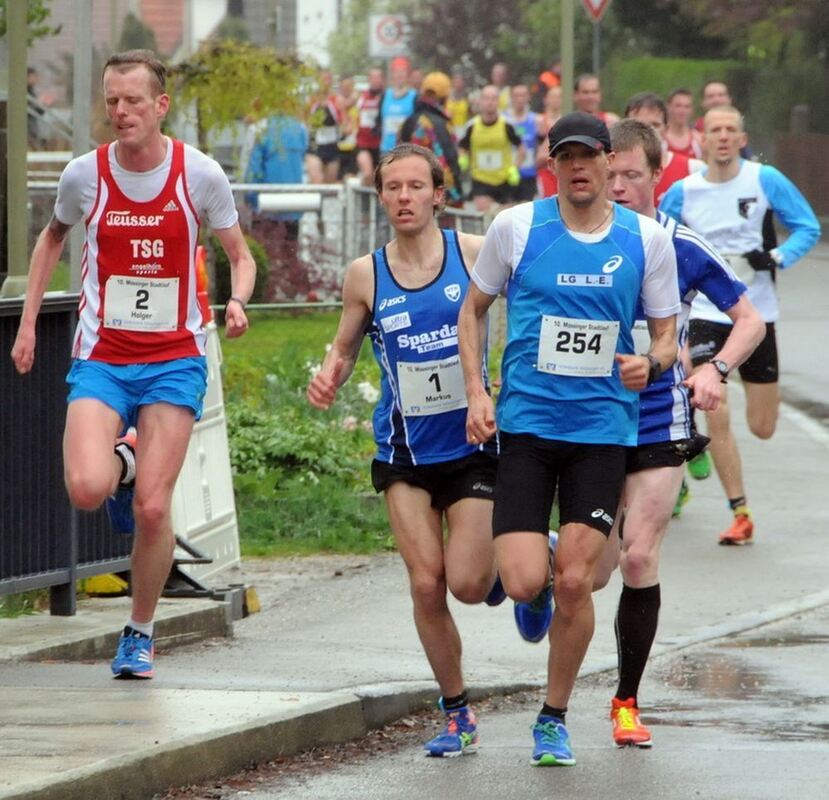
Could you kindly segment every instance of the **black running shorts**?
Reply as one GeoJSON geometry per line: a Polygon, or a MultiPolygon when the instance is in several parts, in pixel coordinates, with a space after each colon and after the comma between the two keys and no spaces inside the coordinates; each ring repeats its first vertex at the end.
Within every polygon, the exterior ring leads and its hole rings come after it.
{"type": "Polygon", "coordinates": [[[501,449],[496,480],[493,532],[494,536],[515,531],[536,531],[547,536],[553,500],[558,487],[560,524],[583,523],[608,536],[612,527],[624,484],[627,448],[619,445],[581,444],[545,439],[528,434],[513,434],[501,432],[501,449]]]}
{"type": "Polygon", "coordinates": [[[401,481],[426,491],[431,496],[431,507],[440,510],[444,510],[461,499],[472,498],[493,499],[497,459],[489,454],[478,451],[466,457],[446,462],[411,466],[396,465],[374,460],[371,466],[372,484],[378,493],[384,491],[397,481],[401,481]]]}

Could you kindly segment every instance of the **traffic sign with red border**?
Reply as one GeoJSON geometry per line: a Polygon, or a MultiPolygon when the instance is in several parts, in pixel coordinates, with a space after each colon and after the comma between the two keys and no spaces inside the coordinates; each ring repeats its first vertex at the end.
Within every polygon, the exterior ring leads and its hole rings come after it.
{"type": "Polygon", "coordinates": [[[600,22],[609,7],[611,0],[582,0],[582,3],[594,23],[600,22]]]}

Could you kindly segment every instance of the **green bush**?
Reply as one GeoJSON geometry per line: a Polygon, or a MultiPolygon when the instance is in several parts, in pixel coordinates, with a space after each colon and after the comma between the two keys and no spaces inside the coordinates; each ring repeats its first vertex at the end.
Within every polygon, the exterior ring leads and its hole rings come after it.
{"type": "Polygon", "coordinates": [[[383,503],[370,486],[370,462],[375,449],[370,421],[378,379],[377,369],[366,347],[349,382],[341,388],[335,405],[326,413],[311,408],[305,396],[307,384],[332,335],[337,315],[295,312],[254,316],[251,331],[239,340],[225,343],[223,368],[230,450],[243,554],[250,555],[286,554],[326,551],[364,553],[392,547],[383,503]]]}

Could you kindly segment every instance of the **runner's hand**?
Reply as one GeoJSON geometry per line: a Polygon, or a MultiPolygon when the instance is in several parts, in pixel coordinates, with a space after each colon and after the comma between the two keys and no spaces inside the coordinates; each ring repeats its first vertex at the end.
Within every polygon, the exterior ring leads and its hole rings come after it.
{"type": "Polygon", "coordinates": [[[244,334],[248,328],[248,320],[243,306],[238,302],[228,302],[225,308],[225,334],[228,339],[238,338],[244,334]]]}
{"type": "Polygon", "coordinates": [[[34,328],[30,329],[19,329],[11,353],[11,357],[16,369],[19,374],[26,374],[31,370],[34,362],[36,339],[34,328]]]}
{"type": "Polygon", "coordinates": [[[628,389],[634,391],[641,391],[646,387],[650,370],[650,363],[647,357],[642,355],[616,354],[615,360],[619,367],[619,375],[623,385],[628,389]]]}
{"type": "Polygon", "coordinates": [[[703,411],[715,411],[721,399],[722,389],[722,378],[720,374],[712,364],[704,364],[698,371],[683,381],[683,385],[688,388],[691,394],[690,399],[692,405],[696,408],[703,411]]]}
{"type": "Polygon", "coordinates": [[[491,397],[483,392],[469,399],[466,428],[467,434],[467,441],[471,444],[481,444],[489,440],[496,432],[496,427],[493,402],[491,397]]]}
{"type": "Polygon", "coordinates": [[[335,400],[340,383],[340,377],[344,364],[343,359],[339,358],[330,367],[322,369],[313,377],[307,389],[306,395],[311,405],[322,410],[328,410],[335,400]]]}

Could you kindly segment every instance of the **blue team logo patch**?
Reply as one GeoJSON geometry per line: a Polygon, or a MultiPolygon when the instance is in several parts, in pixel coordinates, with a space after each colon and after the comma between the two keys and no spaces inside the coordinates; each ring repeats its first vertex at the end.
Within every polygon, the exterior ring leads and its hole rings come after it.
{"type": "Polygon", "coordinates": [[[460,299],[461,293],[461,289],[459,284],[455,283],[445,287],[444,292],[445,296],[452,302],[456,302],[460,299]]]}
{"type": "Polygon", "coordinates": [[[738,198],[738,210],[741,217],[748,219],[757,204],[757,200],[756,196],[751,198],[738,198]]]}

